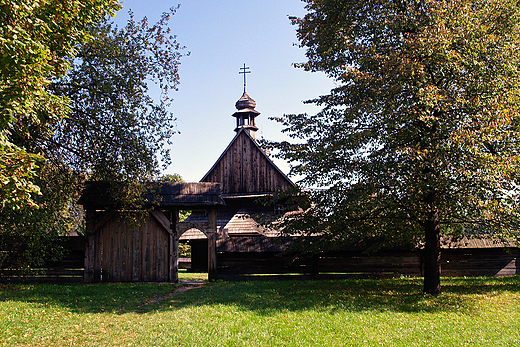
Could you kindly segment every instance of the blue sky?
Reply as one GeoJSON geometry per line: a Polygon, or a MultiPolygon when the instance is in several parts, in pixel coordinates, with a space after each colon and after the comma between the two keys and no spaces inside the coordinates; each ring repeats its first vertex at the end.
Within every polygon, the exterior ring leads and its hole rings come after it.
{"type": "MultiPolygon", "coordinates": [[[[256,111],[262,112],[257,119],[257,125],[260,129],[256,136],[272,140],[288,139],[281,132],[282,126],[267,118],[295,113],[316,113],[319,109],[312,105],[305,105],[302,101],[327,93],[333,86],[333,82],[321,73],[311,73],[292,67],[293,63],[305,61],[305,50],[297,47],[295,28],[289,21],[288,16],[301,16],[305,15],[304,3],[299,0],[246,0],[242,1],[216,0],[183,0],[175,16],[170,21],[170,27],[181,45],[186,46],[191,55],[182,59],[180,69],[181,80],[178,92],[172,92],[173,102],[170,109],[177,118],[177,129],[181,133],[174,135],[171,149],[172,165],[163,173],[178,173],[187,181],[199,181],[217,160],[234,136],[235,120],[231,115],[235,112],[234,104],[241,97],[243,90],[243,79],[239,72],[245,62],[252,73],[247,75],[247,92],[257,103],[256,111]]],[[[126,0],[123,4],[124,8],[115,17],[115,22],[123,26],[128,17],[128,9],[132,9],[137,21],[146,15],[151,22],[156,22],[162,13],[179,2],[168,0],[126,0]]],[[[273,160],[286,174],[290,166],[279,160],[273,160]]]]}

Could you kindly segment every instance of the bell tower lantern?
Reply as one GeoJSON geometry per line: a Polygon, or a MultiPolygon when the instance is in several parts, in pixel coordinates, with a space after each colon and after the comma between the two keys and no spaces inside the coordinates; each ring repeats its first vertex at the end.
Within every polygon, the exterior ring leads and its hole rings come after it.
{"type": "Polygon", "coordinates": [[[256,131],[259,129],[256,127],[255,118],[261,113],[255,110],[256,102],[247,94],[246,89],[246,74],[250,72],[244,62],[244,65],[239,73],[244,75],[244,91],[242,97],[236,102],[235,106],[237,110],[232,116],[236,118],[236,126],[235,131],[237,132],[241,129],[246,129],[250,134],[254,138],[256,138],[256,131]]]}

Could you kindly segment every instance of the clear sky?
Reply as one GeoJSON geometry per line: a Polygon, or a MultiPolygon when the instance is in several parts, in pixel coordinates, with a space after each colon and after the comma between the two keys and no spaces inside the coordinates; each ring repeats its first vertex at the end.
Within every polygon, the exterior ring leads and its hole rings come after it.
{"type": "MultiPolygon", "coordinates": [[[[312,105],[305,105],[302,101],[326,94],[333,86],[333,82],[321,73],[312,73],[292,67],[293,63],[305,61],[305,50],[297,47],[295,27],[290,24],[289,16],[301,17],[305,14],[304,3],[299,0],[183,0],[177,13],[170,19],[170,26],[177,39],[192,55],[181,59],[179,90],[171,95],[173,99],[171,110],[177,118],[177,129],[180,133],[173,136],[173,145],[171,149],[172,165],[163,173],[178,173],[188,182],[198,182],[212,166],[234,137],[235,119],[231,116],[235,111],[235,102],[241,97],[243,90],[243,77],[238,73],[245,62],[252,72],[247,75],[247,92],[257,103],[256,110],[261,113],[257,120],[259,131],[256,136],[271,140],[282,140],[288,138],[281,133],[282,126],[267,118],[295,113],[316,113],[319,109],[312,105]]],[[[159,19],[160,15],[179,2],[170,0],[126,0],[123,4],[124,8],[115,17],[116,24],[123,25],[128,18],[127,12],[131,8],[137,21],[146,16],[152,24],[159,19]]],[[[279,160],[273,160],[287,174],[290,166],[279,160]]]]}

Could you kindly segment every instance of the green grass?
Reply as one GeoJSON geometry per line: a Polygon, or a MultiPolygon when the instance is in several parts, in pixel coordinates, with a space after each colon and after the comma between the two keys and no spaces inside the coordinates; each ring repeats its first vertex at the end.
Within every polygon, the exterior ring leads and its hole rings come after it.
{"type": "MultiPolygon", "coordinates": [[[[520,277],[501,278],[443,278],[443,294],[435,297],[421,294],[422,284],[420,279],[310,281],[281,281],[215,282],[171,296],[178,286],[170,284],[124,284],[64,285],[32,284],[0,285],[0,345],[55,346],[291,346],[520,346],[520,277]]],[[[183,273],[180,278],[203,279],[204,275],[183,273]]]]}
{"type": "Polygon", "coordinates": [[[184,281],[207,281],[208,279],[208,273],[194,273],[188,272],[184,269],[179,269],[178,274],[179,272],[179,281],[183,282],[184,281]]]}

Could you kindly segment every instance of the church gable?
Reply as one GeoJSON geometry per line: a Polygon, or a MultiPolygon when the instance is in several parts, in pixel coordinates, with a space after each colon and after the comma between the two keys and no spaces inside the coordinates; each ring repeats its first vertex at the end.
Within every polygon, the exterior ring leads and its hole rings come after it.
{"type": "Polygon", "coordinates": [[[235,137],[214,165],[200,182],[217,182],[221,183],[222,195],[248,195],[272,193],[294,187],[294,183],[275,165],[258,145],[249,133],[248,129],[240,129],[235,137]]]}

